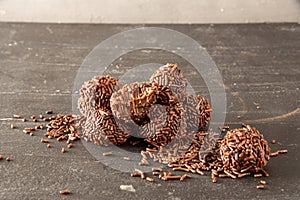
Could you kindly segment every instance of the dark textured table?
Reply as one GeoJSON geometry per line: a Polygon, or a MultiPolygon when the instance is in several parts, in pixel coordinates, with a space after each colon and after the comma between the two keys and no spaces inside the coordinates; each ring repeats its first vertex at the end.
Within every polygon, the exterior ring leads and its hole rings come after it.
{"type": "MultiPolygon", "coordinates": [[[[142,25],[80,25],[0,23],[0,127],[0,152],[4,157],[11,156],[12,162],[0,161],[0,199],[129,199],[300,199],[300,181],[299,139],[300,125],[300,24],[262,24],[228,25],[156,25],[179,31],[198,41],[206,49],[218,66],[225,84],[227,100],[226,124],[237,128],[243,121],[258,128],[268,141],[275,139],[278,144],[270,144],[272,150],[281,149],[288,149],[288,153],[271,159],[266,168],[270,175],[266,180],[267,184],[264,190],[255,189],[260,179],[249,177],[236,180],[230,179],[219,179],[217,184],[212,183],[210,176],[195,176],[185,182],[173,181],[157,181],[152,183],[136,178],[131,178],[128,174],[107,167],[90,155],[81,142],[74,143],[74,148],[63,154],[59,151],[65,143],[52,142],[52,148],[48,149],[40,141],[43,136],[43,131],[38,132],[32,137],[23,133],[21,128],[34,124],[30,122],[15,121],[15,129],[10,128],[12,114],[19,114],[28,118],[33,114],[37,115],[50,108],[57,113],[72,113],[72,91],[76,73],[84,59],[97,44],[114,34],[137,27],[142,27],[142,25]],[[120,191],[120,184],[132,184],[136,192],[120,191]],[[70,189],[73,193],[68,196],[61,196],[58,191],[65,188],[70,189]]],[[[185,62],[176,57],[160,52],[141,51],[131,55],[125,55],[119,66],[130,66],[155,60],[159,63],[178,62],[185,69],[185,62]]],[[[207,95],[205,88],[199,85],[198,91],[207,95]]],[[[112,64],[112,68],[118,65],[112,64]]]]}

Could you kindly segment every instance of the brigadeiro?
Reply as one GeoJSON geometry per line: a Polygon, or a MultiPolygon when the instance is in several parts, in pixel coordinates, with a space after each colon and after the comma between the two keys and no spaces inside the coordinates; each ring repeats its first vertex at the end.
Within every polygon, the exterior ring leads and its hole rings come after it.
{"type": "Polygon", "coordinates": [[[160,85],[168,86],[173,93],[177,98],[179,101],[183,101],[182,100],[186,94],[186,90],[187,82],[186,78],[183,74],[178,68],[177,64],[167,64],[163,66],[162,66],[151,76],[150,81],[152,83],[156,83],[160,85]]]}
{"type": "Polygon", "coordinates": [[[236,175],[247,173],[258,173],[260,172],[267,176],[269,175],[263,169],[266,165],[270,157],[270,149],[268,143],[255,127],[251,127],[250,125],[243,125],[243,127],[237,129],[229,130],[221,141],[219,149],[220,156],[224,170],[224,171],[228,171],[236,175]]]}
{"type": "Polygon", "coordinates": [[[85,140],[94,142],[96,144],[103,145],[107,145],[111,143],[119,145],[125,143],[130,136],[128,132],[122,130],[116,122],[112,113],[110,105],[110,99],[113,92],[121,88],[121,84],[117,80],[116,78],[107,75],[105,76],[97,76],[90,80],[84,83],[80,91],[80,97],[78,102],[78,106],[80,111],[84,117],[82,128],[83,126],[82,136],[85,140]]]}

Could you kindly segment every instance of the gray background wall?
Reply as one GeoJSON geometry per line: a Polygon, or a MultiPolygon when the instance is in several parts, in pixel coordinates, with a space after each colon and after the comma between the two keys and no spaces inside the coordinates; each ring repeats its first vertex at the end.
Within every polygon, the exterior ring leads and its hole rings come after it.
{"type": "Polygon", "coordinates": [[[262,22],[300,22],[300,0],[0,0],[0,21],[35,22],[75,23],[239,23],[262,22]]]}

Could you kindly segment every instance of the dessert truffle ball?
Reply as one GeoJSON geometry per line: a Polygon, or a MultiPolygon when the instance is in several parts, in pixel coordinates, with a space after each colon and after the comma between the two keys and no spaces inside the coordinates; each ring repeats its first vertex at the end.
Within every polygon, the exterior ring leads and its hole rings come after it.
{"type": "Polygon", "coordinates": [[[183,100],[184,96],[186,95],[186,91],[187,81],[182,72],[178,68],[177,64],[167,64],[163,66],[162,66],[151,76],[150,81],[152,83],[156,83],[159,85],[168,86],[169,88],[179,101],[179,102],[183,100]]]}
{"type": "Polygon", "coordinates": [[[115,121],[110,105],[110,99],[113,92],[121,88],[121,86],[118,82],[116,78],[107,75],[105,76],[99,76],[95,77],[91,80],[87,81],[80,90],[80,97],[78,102],[78,106],[80,111],[84,116],[82,136],[85,140],[94,142],[96,144],[103,145],[107,145],[111,143],[119,145],[125,143],[128,138],[130,137],[129,133],[120,128],[118,123],[115,121]]]}
{"type": "Polygon", "coordinates": [[[219,150],[220,156],[224,169],[230,171],[234,173],[245,173],[249,172],[252,173],[256,173],[263,169],[266,165],[269,159],[270,149],[267,142],[257,129],[245,124],[243,128],[235,129],[228,131],[225,136],[221,141],[219,150]]]}

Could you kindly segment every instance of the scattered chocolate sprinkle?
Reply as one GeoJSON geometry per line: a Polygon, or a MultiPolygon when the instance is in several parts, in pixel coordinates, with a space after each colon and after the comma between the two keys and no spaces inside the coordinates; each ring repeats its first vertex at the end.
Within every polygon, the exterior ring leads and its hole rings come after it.
{"type": "Polygon", "coordinates": [[[50,109],[44,112],[47,114],[52,114],[53,112],[54,111],[50,109]]]}
{"type": "Polygon", "coordinates": [[[108,156],[114,154],[111,152],[105,152],[104,151],[103,156],[108,156]]]}
{"type": "Polygon", "coordinates": [[[276,140],[274,139],[272,139],[271,142],[272,144],[276,144],[276,140]]]}
{"type": "Polygon", "coordinates": [[[20,115],[14,114],[13,117],[14,118],[20,119],[22,117],[20,115]]]}
{"type": "Polygon", "coordinates": [[[49,143],[49,140],[43,139],[41,139],[41,142],[44,143],[49,143]]]}
{"type": "Polygon", "coordinates": [[[130,157],[123,157],[124,160],[130,161],[131,160],[130,157]]]}
{"type": "Polygon", "coordinates": [[[71,194],[71,191],[67,189],[65,189],[58,192],[61,193],[59,194],[66,195],[71,194]]]}
{"type": "Polygon", "coordinates": [[[255,187],[258,189],[264,189],[264,185],[262,184],[260,184],[255,187]]]}
{"type": "Polygon", "coordinates": [[[146,180],[150,182],[154,182],[154,179],[150,177],[146,177],[146,180]]]}
{"type": "Polygon", "coordinates": [[[260,183],[264,185],[266,184],[266,181],[264,180],[260,180],[260,183]]]}

